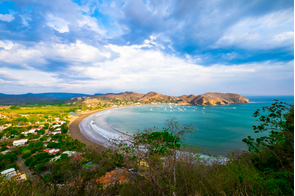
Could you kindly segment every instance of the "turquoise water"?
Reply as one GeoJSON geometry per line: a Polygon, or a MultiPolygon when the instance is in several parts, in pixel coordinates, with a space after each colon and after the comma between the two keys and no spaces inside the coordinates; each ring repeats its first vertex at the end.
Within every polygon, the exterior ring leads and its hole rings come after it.
{"type": "Polygon", "coordinates": [[[116,128],[125,132],[134,133],[145,128],[151,128],[155,126],[159,128],[163,127],[165,120],[176,116],[178,122],[182,124],[188,124],[192,123],[198,128],[193,134],[189,135],[185,142],[188,145],[200,148],[203,152],[218,155],[225,155],[235,150],[243,150],[247,149],[246,145],[241,140],[249,135],[256,137],[264,135],[266,133],[254,133],[252,126],[258,123],[252,116],[256,109],[260,109],[264,106],[269,106],[274,102],[273,99],[290,103],[294,102],[294,96],[271,96],[266,97],[256,96],[248,96],[250,102],[246,104],[232,104],[220,106],[192,106],[158,105],[146,105],[131,107],[119,108],[111,112],[106,118],[107,123],[116,128]]]}

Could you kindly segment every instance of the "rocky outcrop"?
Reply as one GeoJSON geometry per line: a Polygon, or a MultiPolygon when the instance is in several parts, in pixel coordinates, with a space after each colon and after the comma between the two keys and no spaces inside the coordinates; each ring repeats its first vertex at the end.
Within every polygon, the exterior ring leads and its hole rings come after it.
{"type": "Polygon", "coordinates": [[[193,95],[188,96],[184,95],[179,97],[178,103],[182,104],[183,102],[184,104],[186,103],[194,105],[223,105],[231,103],[247,103],[249,102],[248,98],[245,97],[237,94],[231,93],[214,93],[210,92],[200,95],[197,96],[193,95]]]}

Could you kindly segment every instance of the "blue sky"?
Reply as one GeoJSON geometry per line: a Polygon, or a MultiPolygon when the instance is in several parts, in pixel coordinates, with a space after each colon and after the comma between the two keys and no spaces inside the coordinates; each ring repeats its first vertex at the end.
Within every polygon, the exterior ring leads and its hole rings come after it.
{"type": "Polygon", "coordinates": [[[100,93],[130,91],[145,93],[152,91],[170,95],[197,94],[208,92],[231,92],[246,95],[294,95],[294,0],[243,0],[239,1],[227,0],[198,1],[190,0],[142,0],[119,1],[91,0],[20,0],[10,1],[0,0],[0,77],[1,93],[15,94],[28,93],[55,92],[100,93]]]}

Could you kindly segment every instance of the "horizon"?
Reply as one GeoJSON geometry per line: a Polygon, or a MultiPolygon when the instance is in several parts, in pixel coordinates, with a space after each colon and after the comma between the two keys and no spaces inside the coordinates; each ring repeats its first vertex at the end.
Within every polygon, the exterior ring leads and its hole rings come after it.
{"type": "MultiPolygon", "coordinates": [[[[11,95],[15,96],[20,95],[35,94],[33,95],[40,94],[55,94],[59,93],[72,94],[83,94],[89,96],[93,96],[97,94],[101,95],[110,94],[119,94],[127,92],[131,92],[138,93],[140,92],[130,91],[126,91],[122,92],[115,92],[99,93],[95,93],[91,94],[75,92],[48,92],[34,93],[30,92],[21,94],[12,94],[0,93],[0,94],[11,95]]],[[[178,97],[184,95],[199,95],[207,93],[230,93],[237,94],[239,93],[229,92],[207,92],[199,94],[190,93],[188,94],[177,95],[165,94],[158,92],[155,93],[171,96],[178,97]]],[[[243,94],[239,94],[239,95],[246,96],[280,96],[293,96],[294,98],[294,95],[278,95],[272,94],[268,95],[256,94],[246,94],[248,95],[243,94]]],[[[139,93],[142,94],[147,94],[151,92],[156,92],[154,91],[149,91],[146,93],[139,93]]]]}
{"type": "Polygon", "coordinates": [[[208,2],[204,0],[183,2],[178,0],[161,2],[156,0],[146,1],[118,0],[108,1],[91,0],[87,1],[77,0],[26,1],[12,0],[5,0],[0,3],[0,23],[1,27],[0,44],[0,76],[1,94],[16,94],[56,92],[78,92],[82,94],[108,93],[124,92],[126,88],[139,93],[149,92],[150,89],[161,94],[173,95],[193,94],[197,95],[209,92],[230,92],[248,96],[294,96],[294,1],[285,1],[265,0],[249,2],[245,0],[234,2],[228,0],[224,1],[208,2]]]}

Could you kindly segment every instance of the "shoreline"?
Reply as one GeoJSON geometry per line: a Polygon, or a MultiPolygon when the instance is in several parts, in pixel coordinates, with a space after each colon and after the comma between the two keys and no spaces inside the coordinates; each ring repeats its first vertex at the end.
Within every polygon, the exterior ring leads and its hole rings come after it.
{"type": "Polygon", "coordinates": [[[74,139],[76,139],[81,142],[87,145],[85,147],[96,152],[101,152],[107,149],[103,146],[93,142],[85,138],[82,134],[79,127],[80,122],[84,119],[93,114],[110,109],[111,108],[106,108],[108,109],[104,109],[88,112],[90,113],[86,113],[77,115],[77,118],[70,122],[69,126],[69,130],[68,134],[74,139]]]}
{"type": "MultiPolygon", "coordinates": [[[[81,121],[93,114],[108,110],[112,109],[116,109],[114,108],[107,108],[103,109],[82,113],[71,119],[68,127],[69,129],[68,134],[74,139],[76,139],[81,142],[87,145],[85,147],[96,152],[102,152],[107,149],[105,146],[101,145],[90,140],[85,137],[81,132],[81,130],[79,126],[81,121]]],[[[129,105],[131,106],[125,106],[117,107],[115,108],[131,107],[134,105],[129,105]]]]}

